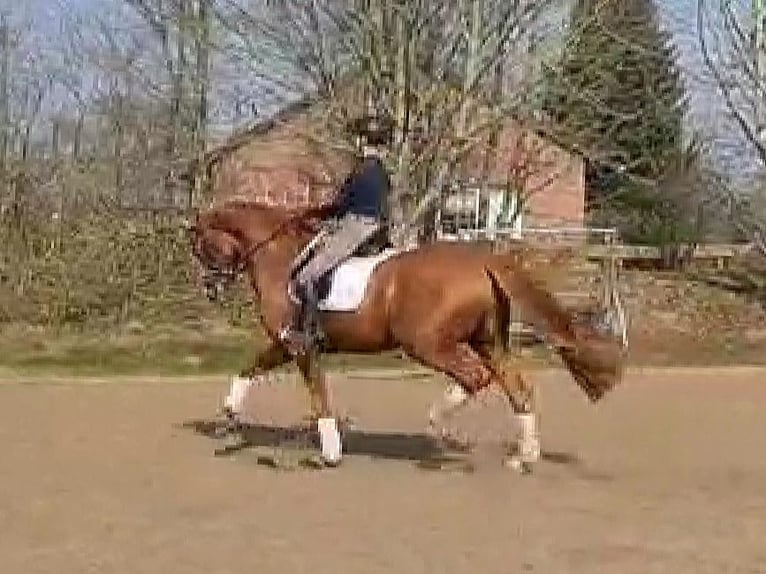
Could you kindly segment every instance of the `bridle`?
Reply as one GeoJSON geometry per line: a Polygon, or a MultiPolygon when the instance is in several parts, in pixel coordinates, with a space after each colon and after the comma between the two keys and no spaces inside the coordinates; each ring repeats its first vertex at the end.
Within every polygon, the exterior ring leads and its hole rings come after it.
{"type": "MultiPolygon", "coordinates": [[[[205,265],[207,271],[211,272],[211,278],[216,279],[221,279],[234,280],[243,273],[254,256],[274,241],[279,238],[296,225],[304,222],[315,214],[312,212],[301,212],[278,225],[269,235],[248,248],[243,255],[237,257],[232,265],[228,268],[223,268],[215,264],[209,264],[205,265]]],[[[194,230],[194,225],[189,228],[194,230]]]]}

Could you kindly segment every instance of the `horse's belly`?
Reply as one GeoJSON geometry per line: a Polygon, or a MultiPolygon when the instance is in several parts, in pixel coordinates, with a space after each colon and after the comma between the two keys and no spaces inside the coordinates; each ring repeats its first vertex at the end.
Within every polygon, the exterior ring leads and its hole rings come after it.
{"type": "Polygon", "coordinates": [[[388,350],[396,347],[391,339],[387,323],[382,317],[361,310],[351,313],[328,312],[322,313],[322,323],[326,338],[326,346],[328,350],[340,352],[372,352],[388,350]]]}

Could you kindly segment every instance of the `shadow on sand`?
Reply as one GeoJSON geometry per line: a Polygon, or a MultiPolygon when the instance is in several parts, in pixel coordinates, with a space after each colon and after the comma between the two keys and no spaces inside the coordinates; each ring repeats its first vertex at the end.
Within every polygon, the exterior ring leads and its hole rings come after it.
{"type": "MultiPolygon", "coordinates": [[[[346,430],[343,434],[343,448],[345,456],[364,456],[376,459],[404,461],[410,461],[425,469],[443,469],[451,466],[464,471],[473,471],[473,464],[468,460],[466,449],[452,448],[424,433],[380,432],[357,430],[346,430]]],[[[215,450],[216,456],[228,456],[247,449],[260,447],[306,449],[319,449],[319,433],[304,426],[278,426],[241,423],[233,430],[227,421],[218,419],[198,419],[185,421],[181,426],[211,439],[219,440],[237,435],[238,441],[215,450]]],[[[568,453],[543,451],[542,461],[562,465],[580,465],[579,457],[568,453]]]]}

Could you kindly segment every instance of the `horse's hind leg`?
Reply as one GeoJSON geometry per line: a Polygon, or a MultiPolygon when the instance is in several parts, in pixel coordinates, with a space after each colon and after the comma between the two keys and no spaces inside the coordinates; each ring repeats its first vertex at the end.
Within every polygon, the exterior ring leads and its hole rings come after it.
{"type": "MultiPolygon", "coordinates": [[[[446,391],[443,397],[431,406],[429,414],[429,425],[432,431],[436,432],[441,438],[451,440],[451,434],[446,427],[446,421],[463,407],[471,397],[497,380],[496,375],[492,369],[486,365],[479,354],[467,343],[443,343],[437,346],[421,349],[414,353],[414,357],[431,367],[450,376],[454,382],[446,391]]],[[[467,440],[457,439],[462,447],[467,447],[467,440]]]]}
{"type": "Polygon", "coordinates": [[[530,465],[538,461],[541,455],[539,432],[539,399],[536,386],[529,384],[517,371],[510,377],[501,377],[505,382],[503,389],[511,404],[518,431],[517,440],[517,451],[511,455],[507,462],[513,468],[524,471],[528,471],[530,465]]]}
{"type": "Polygon", "coordinates": [[[488,366],[496,373],[498,383],[506,396],[511,406],[518,431],[517,440],[517,450],[508,460],[508,465],[522,471],[528,471],[531,464],[538,461],[541,455],[538,420],[539,416],[539,397],[536,385],[529,383],[515,368],[509,372],[501,365],[498,357],[493,357],[488,351],[479,351],[488,366]]]}

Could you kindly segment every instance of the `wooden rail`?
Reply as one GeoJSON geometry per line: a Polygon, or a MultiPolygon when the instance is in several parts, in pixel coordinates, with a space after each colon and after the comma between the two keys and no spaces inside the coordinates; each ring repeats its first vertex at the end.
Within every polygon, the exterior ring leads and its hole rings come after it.
{"type": "Polygon", "coordinates": [[[559,248],[573,240],[571,246],[575,248],[583,248],[586,258],[597,261],[615,259],[619,262],[630,261],[663,261],[669,257],[684,260],[699,260],[716,261],[720,266],[734,258],[749,255],[755,251],[753,244],[705,244],[693,246],[681,246],[675,249],[646,245],[625,245],[618,242],[616,228],[572,228],[524,228],[517,230],[502,228],[492,230],[482,229],[462,229],[454,233],[440,233],[439,239],[458,241],[462,240],[491,241],[501,248],[505,242],[521,241],[532,244],[541,249],[548,247],[559,248]],[[598,243],[587,243],[589,237],[600,239],[598,243]]]}
{"type": "MultiPolygon", "coordinates": [[[[715,261],[720,267],[732,259],[747,256],[755,252],[755,247],[751,244],[705,244],[694,246],[681,246],[676,249],[645,245],[629,245],[617,243],[581,243],[570,245],[574,250],[582,252],[586,259],[598,262],[613,260],[618,262],[657,261],[676,258],[687,261],[715,261]]],[[[537,241],[537,237],[526,236],[519,239],[541,250],[566,248],[567,243],[563,241],[537,241]]],[[[508,238],[504,237],[494,241],[500,248],[508,238]]]]}
{"type": "MultiPolygon", "coordinates": [[[[634,261],[662,261],[668,258],[669,251],[660,247],[641,245],[624,245],[620,244],[608,245],[591,244],[584,247],[585,253],[588,259],[601,261],[615,258],[618,262],[634,261]]],[[[715,261],[719,268],[723,268],[731,259],[746,256],[754,251],[754,246],[750,244],[709,244],[703,245],[691,246],[687,248],[682,247],[670,255],[686,261],[715,261]]]]}

